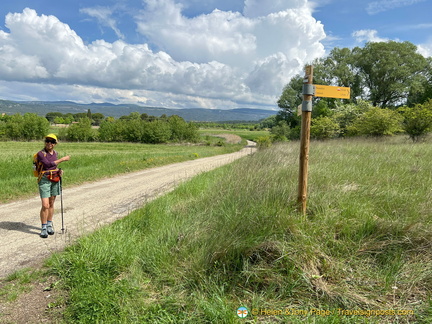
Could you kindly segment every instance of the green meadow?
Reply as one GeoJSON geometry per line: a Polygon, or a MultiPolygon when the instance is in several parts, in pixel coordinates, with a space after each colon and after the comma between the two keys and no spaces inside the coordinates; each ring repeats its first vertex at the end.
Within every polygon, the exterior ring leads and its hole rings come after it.
{"type": "MultiPolygon", "coordinates": [[[[59,165],[65,171],[63,182],[64,186],[78,185],[82,183],[133,171],[204,157],[233,152],[238,150],[244,145],[224,145],[220,146],[208,145],[162,145],[119,143],[78,143],[62,142],[54,148],[60,156],[71,155],[71,160],[59,165]]],[[[37,178],[33,177],[32,168],[33,155],[44,147],[43,142],[21,142],[9,141],[0,143],[0,178],[2,182],[2,190],[0,194],[0,203],[2,203],[24,197],[38,194],[37,185],[37,178]]],[[[221,141],[214,137],[213,141],[221,141]]]]}
{"type": "Polygon", "coordinates": [[[402,137],[381,140],[353,139],[312,142],[309,163],[309,191],[307,212],[305,216],[296,211],[299,143],[293,142],[275,145],[210,172],[199,175],[163,197],[153,201],[119,221],[79,240],[63,252],[54,254],[46,263],[44,274],[58,278],[54,289],[62,296],[52,307],[53,321],[68,323],[430,323],[432,319],[431,297],[432,287],[432,143],[414,144],[402,137]],[[248,316],[242,319],[237,316],[237,309],[242,306],[249,310],[248,316]]]}
{"type": "Polygon", "coordinates": [[[260,137],[267,136],[269,136],[269,131],[262,130],[260,131],[239,130],[237,129],[228,130],[226,129],[222,130],[218,129],[213,129],[209,128],[211,129],[201,129],[198,131],[201,136],[209,135],[213,135],[214,136],[222,133],[225,134],[230,134],[240,136],[240,137],[248,140],[255,141],[260,137]]]}

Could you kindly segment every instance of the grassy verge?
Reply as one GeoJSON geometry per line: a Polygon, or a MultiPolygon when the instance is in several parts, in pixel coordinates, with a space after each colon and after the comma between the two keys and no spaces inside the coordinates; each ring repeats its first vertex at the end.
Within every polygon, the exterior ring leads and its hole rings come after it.
{"type": "Polygon", "coordinates": [[[344,141],[313,142],[310,154],[309,203],[307,216],[303,217],[296,212],[298,165],[298,142],[273,147],[216,170],[199,176],[167,195],[134,212],[127,217],[84,238],[64,252],[54,255],[49,261],[50,271],[61,278],[61,286],[70,294],[64,319],[71,323],[272,323],[276,322],[305,323],[430,323],[432,319],[431,302],[432,278],[432,225],[430,219],[432,204],[431,144],[414,145],[402,142],[344,141]],[[239,320],[235,311],[241,306],[248,307],[249,316],[239,320]]]}
{"type": "MultiPolygon", "coordinates": [[[[28,268],[24,268],[8,276],[0,281],[0,301],[5,302],[12,302],[16,300],[21,293],[27,292],[31,290],[31,286],[33,282],[39,278],[39,277],[45,273],[41,270],[35,270],[28,268]]],[[[1,320],[1,314],[0,317],[1,320]]]]}
{"type": "MultiPolygon", "coordinates": [[[[71,160],[62,164],[61,167],[65,170],[64,181],[65,187],[133,171],[178,162],[215,155],[234,152],[240,149],[242,145],[207,146],[201,145],[156,145],[121,143],[60,143],[56,148],[60,156],[71,155],[71,160]]],[[[34,142],[0,142],[0,177],[2,181],[2,189],[0,193],[0,203],[2,203],[37,193],[36,179],[32,175],[32,155],[43,148],[43,144],[34,142]]]]}

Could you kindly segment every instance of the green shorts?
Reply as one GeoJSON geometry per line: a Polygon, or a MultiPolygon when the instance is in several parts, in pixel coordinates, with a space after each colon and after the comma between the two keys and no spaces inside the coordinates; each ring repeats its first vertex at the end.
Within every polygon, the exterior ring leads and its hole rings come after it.
{"type": "Polygon", "coordinates": [[[40,197],[43,198],[47,198],[60,195],[60,182],[54,183],[56,182],[52,182],[45,176],[44,175],[38,183],[39,187],[40,197]]]}

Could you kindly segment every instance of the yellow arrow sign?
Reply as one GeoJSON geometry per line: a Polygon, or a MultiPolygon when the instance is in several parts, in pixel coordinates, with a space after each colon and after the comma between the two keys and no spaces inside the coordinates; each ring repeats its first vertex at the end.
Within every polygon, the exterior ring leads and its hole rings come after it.
{"type": "Polygon", "coordinates": [[[350,99],[350,88],[348,87],[327,86],[323,85],[314,85],[315,89],[315,93],[314,95],[318,97],[338,98],[345,99],[350,99]]]}

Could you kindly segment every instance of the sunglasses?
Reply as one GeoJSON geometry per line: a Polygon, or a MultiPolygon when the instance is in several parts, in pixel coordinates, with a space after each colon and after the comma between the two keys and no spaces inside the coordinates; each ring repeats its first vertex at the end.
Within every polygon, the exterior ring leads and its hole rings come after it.
{"type": "Polygon", "coordinates": [[[45,143],[49,143],[56,144],[57,142],[55,140],[51,139],[47,139],[46,138],[45,143]]]}

